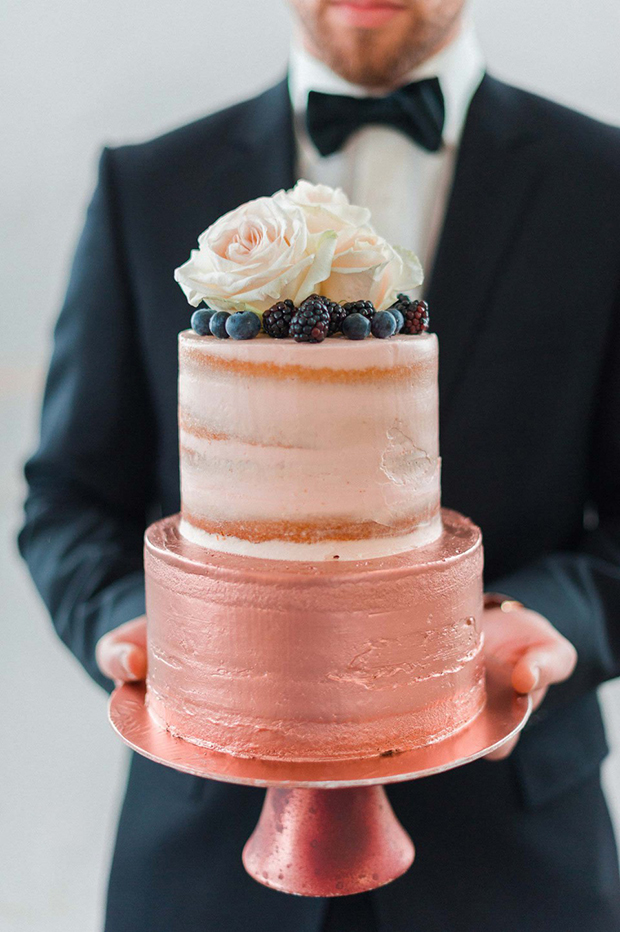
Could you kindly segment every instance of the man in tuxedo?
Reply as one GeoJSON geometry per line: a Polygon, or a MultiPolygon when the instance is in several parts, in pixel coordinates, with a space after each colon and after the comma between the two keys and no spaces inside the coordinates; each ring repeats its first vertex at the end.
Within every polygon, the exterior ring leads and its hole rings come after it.
{"type": "Polygon", "coordinates": [[[382,890],[329,902],[285,896],[258,885],[243,872],[239,854],[260,813],[263,791],[196,779],[134,756],[112,865],[106,932],[274,932],[365,932],[551,932],[620,928],[620,890],[615,844],[600,784],[600,764],[607,751],[595,687],[618,673],[620,590],[620,132],[488,77],[474,35],[463,20],[463,0],[293,0],[298,22],[287,81],[254,98],[143,145],[106,150],[60,318],[44,404],[41,445],[26,467],[30,487],[20,545],[61,637],[101,686],[145,676],[142,534],[152,518],[179,510],[176,416],[176,336],[188,323],[188,307],[172,276],[205,226],[244,201],[291,186],[297,177],[342,186],[354,202],[370,207],[379,233],[419,253],[428,272],[425,293],[441,346],[440,397],[444,503],[471,516],[485,532],[486,587],[509,596],[491,597],[483,619],[487,651],[512,663],[515,688],[532,693],[537,710],[521,738],[496,758],[388,790],[393,806],[419,848],[412,871],[382,890]]]}

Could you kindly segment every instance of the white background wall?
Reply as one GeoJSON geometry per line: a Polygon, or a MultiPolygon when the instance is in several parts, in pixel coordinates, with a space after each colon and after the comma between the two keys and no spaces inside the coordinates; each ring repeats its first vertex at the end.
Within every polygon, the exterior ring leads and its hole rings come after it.
{"type": "MultiPolygon", "coordinates": [[[[0,517],[4,550],[0,568],[2,658],[9,656],[0,676],[2,755],[0,782],[0,928],[9,932],[96,932],[99,928],[107,867],[126,757],[106,723],[104,698],[55,638],[15,553],[13,538],[20,521],[21,461],[34,442],[40,388],[49,346],[50,331],[65,284],[67,268],[93,181],[99,146],[147,138],[263,88],[278,78],[285,68],[289,27],[284,5],[276,0],[148,0],[2,0],[0,7],[0,323],[0,444],[5,455],[0,465],[0,517]]],[[[611,0],[477,0],[474,17],[492,72],[613,123],[620,123],[620,4],[611,0]]],[[[620,784],[618,684],[605,688],[609,730],[617,748],[606,767],[608,786],[620,784]]]]}

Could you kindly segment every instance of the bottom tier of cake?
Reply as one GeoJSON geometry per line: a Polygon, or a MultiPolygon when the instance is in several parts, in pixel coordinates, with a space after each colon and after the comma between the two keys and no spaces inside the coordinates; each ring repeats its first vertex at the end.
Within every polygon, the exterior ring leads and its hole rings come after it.
{"type": "Polygon", "coordinates": [[[296,760],[321,760],[369,757],[417,747],[443,739],[471,722],[484,706],[485,695],[480,622],[482,607],[482,549],[480,530],[462,515],[444,510],[442,537],[428,546],[394,556],[358,562],[301,563],[236,556],[204,549],[179,535],[179,515],[158,522],[147,529],[145,553],[148,635],[147,704],[153,719],[187,741],[240,756],[296,760]]]}

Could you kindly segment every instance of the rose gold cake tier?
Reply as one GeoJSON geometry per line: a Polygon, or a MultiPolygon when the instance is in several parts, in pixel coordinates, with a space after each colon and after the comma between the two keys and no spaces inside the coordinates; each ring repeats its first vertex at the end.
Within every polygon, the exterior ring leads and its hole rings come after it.
{"type": "Polygon", "coordinates": [[[324,561],[312,563],[260,559],[206,550],[179,535],[179,515],[159,521],[147,530],[145,554],[148,636],[147,704],[154,719],[185,740],[239,756],[297,760],[322,760],[368,757],[417,747],[446,738],[470,722],[483,707],[485,698],[480,626],[482,606],[482,549],[479,529],[460,514],[443,511],[444,528],[440,538],[427,546],[393,556],[362,561],[324,561]]]}
{"type": "Polygon", "coordinates": [[[187,330],[179,335],[179,420],[182,515],[181,534],[204,547],[254,557],[308,561],[338,558],[352,560],[387,556],[429,543],[440,535],[440,466],[438,454],[437,339],[432,333],[353,341],[335,335],[319,345],[295,343],[292,339],[273,339],[264,334],[247,341],[207,339],[187,330]]]}

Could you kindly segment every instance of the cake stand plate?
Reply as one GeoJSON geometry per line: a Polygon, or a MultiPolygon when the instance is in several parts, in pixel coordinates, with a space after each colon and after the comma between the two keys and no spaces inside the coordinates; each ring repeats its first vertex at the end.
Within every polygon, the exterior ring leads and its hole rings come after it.
{"type": "Polygon", "coordinates": [[[513,692],[509,667],[487,666],[487,704],[471,724],[454,735],[425,747],[366,759],[317,762],[292,762],[240,758],[194,745],[165,731],[152,720],[145,705],[145,683],[126,684],[114,690],[109,703],[109,719],[116,732],[133,750],[154,761],[190,774],[225,782],[269,788],[259,822],[243,852],[245,869],[259,882],[284,892],[310,896],[340,896],[380,887],[404,873],[414,860],[414,849],[411,840],[394,815],[382,785],[434,775],[475,760],[502,746],[521,730],[530,715],[531,699],[513,692]]]}

